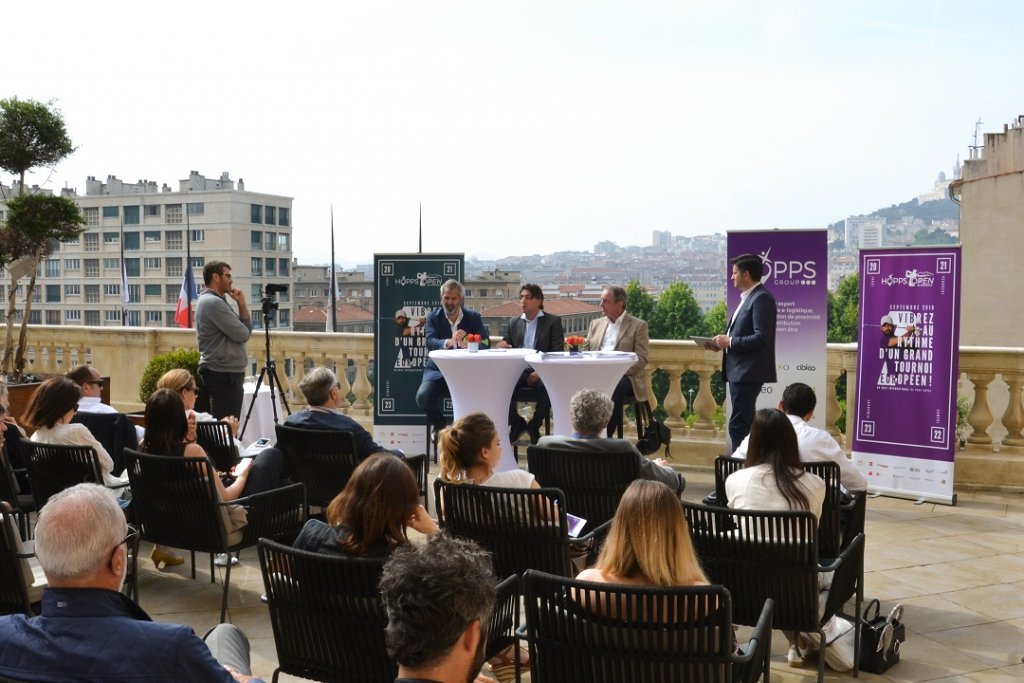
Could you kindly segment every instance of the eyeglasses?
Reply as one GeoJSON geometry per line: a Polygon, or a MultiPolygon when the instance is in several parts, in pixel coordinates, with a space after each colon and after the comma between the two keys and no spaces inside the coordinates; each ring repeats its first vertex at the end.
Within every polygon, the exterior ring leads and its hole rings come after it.
{"type": "Polygon", "coordinates": [[[115,546],[111,552],[111,556],[122,545],[128,544],[126,545],[130,550],[135,548],[138,536],[138,531],[129,525],[127,533],[123,539],[115,546]]]}
{"type": "Polygon", "coordinates": [[[193,386],[188,386],[190,387],[185,387],[181,390],[184,391],[188,391],[193,393],[197,393],[197,387],[193,386]]]}

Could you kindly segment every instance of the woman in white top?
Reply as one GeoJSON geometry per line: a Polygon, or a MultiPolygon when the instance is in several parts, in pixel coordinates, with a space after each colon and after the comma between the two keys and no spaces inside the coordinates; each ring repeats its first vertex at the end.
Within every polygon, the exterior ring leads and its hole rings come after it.
{"type": "Polygon", "coordinates": [[[800,459],[797,438],[792,424],[786,415],[775,409],[763,409],[756,412],[751,427],[747,457],[744,467],[727,478],[725,484],[729,507],[735,509],[768,510],[810,510],[820,520],[825,493],[825,483],[821,478],[804,470],[800,459]]]}
{"type": "Polygon", "coordinates": [[[35,430],[31,437],[32,442],[59,445],[90,446],[96,452],[104,484],[110,487],[117,487],[122,484],[121,480],[112,474],[113,460],[106,450],[96,439],[85,425],[71,422],[77,410],[77,406],[81,396],[81,388],[73,381],[64,377],[54,377],[43,382],[32,396],[27,406],[24,421],[29,428],[35,430]]]}
{"type": "Polygon", "coordinates": [[[438,442],[440,477],[443,481],[457,483],[470,483],[483,486],[513,488],[540,488],[533,475],[521,469],[495,472],[501,457],[501,449],[497,431],[492,420],[483,413],[472,413],[461,418],[440,433],[438,442]]]}
{"type": "MultiPolygon", "coordinates": [[[[745,467],[726,478],[725,487],[729,507],[733,509],[772,510],[810,510],[819,520],[827,487],[821,478],[804,470],[801,463],[797,438],[793,424],[783,412],[775,409],[761,409],[755,414],[751,427],[745,467]]],[[[797,642],[802,636],[787,633],[790,637],[790,647],[786,658],[790,666],[799,666],[803,659],[797,642]]]]}

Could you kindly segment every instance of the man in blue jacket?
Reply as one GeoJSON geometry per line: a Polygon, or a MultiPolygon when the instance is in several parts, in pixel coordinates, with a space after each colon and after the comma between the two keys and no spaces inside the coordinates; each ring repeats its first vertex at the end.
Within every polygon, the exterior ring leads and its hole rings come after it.
{"type": "Polygon", "coordinates": [[[0,617],[0,676],[20,681],[137,681],[146,683],[259,681],[250,675],[248,642],[240,630],[230,624],[220,624],[203,641],[187,626],[154,622],[138,605],[119,592],[127,571],[128,547],[134,540],[134,530],[130,534],[123,513],[109,490],[97,484],[79,484],[54,495],[40,512],[36,527],[35,551],[49,584],[43,594],[41,615],[31,618],[21,614],[0,617]]]}
{"type": "Polygon", "coordinates": [[[763,262],[757,255],[747,253],[732,259],[732,280],[735,287],[740,290],[741,301],[734,313],[725,334],[716,335],[708,348],[724,351],[722,367],[723,378],[728,384],[732,408],[728,428],[732,449],[736,449],[749,433],[759,394],[764,383],[776,382],[775,341],[777,310],[775,299],[760,281],[764,271],[763,262]]]}
{"type": "MultiPolygon", "coordinates": [[[[489,334],[479,314],[463,307],[465,289],[457,280],[451,279],[442,284],[440,291],[442,306],[428,314],[424,334],[428,351],[446,349],[467,348],[466,336],[470,334],[480,334],[482,346],[489,344],[489,334]]],[[[445,422],[439,402],[448,392],[447,384],[438,366],[428,358],[421,383],[416,396],[417,405],[426,413],[429,425],[438,430],[444,427],[445,422]]]]}

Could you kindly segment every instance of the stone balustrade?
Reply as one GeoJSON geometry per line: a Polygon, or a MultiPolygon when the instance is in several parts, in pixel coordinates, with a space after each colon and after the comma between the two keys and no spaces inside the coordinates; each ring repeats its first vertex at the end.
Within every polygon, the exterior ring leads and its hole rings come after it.
{"type": "MultiPolygon", "coordinates": [[[[960,396],[968,401],[970,433],[965,435],[965,445],[957,455],[955,474],[957,485],[978,486],[1024,487],[1024,348],[960,347],[960,396]]],[[[123,410],[139,409],[138,380],[150,357],[180,348],[195,348],[194,332],[175,329],[30,326],[29,373],[62,373],[82,362],[91,362],[112,379],[112,402],[123,410]]],[[[666,423],[673,432],[672,456],[677,464],[693,467],[710,467],[715,456],[725,451],[725,432],[714,424],[716,405],[711,388],[713,374],[719,370],[720,355],[706,351],[690,341],[652,340],[648,368],[648,382],[656,369],[668,373],[668,392],[658,403],[667,413],[666,423]],[[692,399],[682,391],[680,379],[687,370],[696,373],[700,387],[692,399]],[[695,417],[690,427],[685,418],[692,411],[695,417]]],[[[375,351],[372,334],[335,334],[287,332],[271,332],[271,351],[293,410],[304,405],[297,385],[306,368],[324,364],[348,370],[338,375],[352,399],[345,411],[368,426],[372,419],[372,385],[369,372],[375,351]]],[[[848,448],[841,432],[833,426],[842,410],[834,388],[837,378],[846,373],[846,405],[853,405],[856,382],[856,344],[829,344],[827,369],[828,393],[819,403],[819,412],[823,407],[830,432],[848,448]]],[[[258,332],[250,339],[249,352],[260,370],[264,364],[264,335],[258,332]]],[[[846,411],[846,434],[852,431],[852,411],[846,411]]]]}

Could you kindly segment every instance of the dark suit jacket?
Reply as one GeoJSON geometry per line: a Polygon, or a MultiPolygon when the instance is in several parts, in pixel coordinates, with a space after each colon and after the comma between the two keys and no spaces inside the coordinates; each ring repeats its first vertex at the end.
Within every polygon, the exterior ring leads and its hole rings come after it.
{"type": "Polygon", "coordinates": [[[775,337],[777,317],[776,303],[773,296],[762,284],[752,289],[726,333],[731,338],[730,347],[723,355],[723,381],[764,383],[777,381],[775,358],[775,337]]]}
{"type": "Polygon", "coordinates": [[[378,445],[367,431],[357,422],[351,418],[340,413],[315,411],[307,409],[290,415],[285,421],[286,426],[308,429],[325,430],[348,431],[352,433],[356,446],[358,457],[364,459],[375,452],[390,452],[378,445]]]}
{"type": "MultiPolygon", "coordinates": [[[[639,359],[625,373],[630,380],[634,395],[638,401],[646,401],[648,397],[647,388],[648,384],[645,370],[649,349],[649,332],[647,322],[624,312],[620,330],[616,341],[615,350],[635,353],[639,359]]],[[[590,325],[584,348],[593,351],[599,350],[609,323],[608,317],[602,317],[593,321],[590,325]]]]}
{"type": "Polygon", "coordinates": [[[661,466],[641,454],[636,448],[634,444],[624,439],[618,439],[597,437],[593,438],[579,438],[557,435],[543,436],[538,442],[538,446],[568,450],[579,452],[632,452],[635,456],[639,473],[639,478],[662,482],[675,492],[679,493],[683,489],[681,476],[671,468],[661,466]]]}
{"type": "MultiPolygon", "coordinates": [[[[428,351],[444,349],[446,341],[452,338],[452,328],[442,306],[433,311],[427,316],[424,334],[428,351]]],[[[470,334],[480,334],[482,346],[489,346],[489,334],[482,321],[480,314],[462,307],[463,317],[458,328],[470,334]]],[[[440,380],[444,377],[436,364],[428,357],[423,376],[423,380],[440,380]]]]}
{"type": "MultiPolygon", "coordinates": [[[[562,351],[564,347],[564,333],[560,318],[556,315],[546,313],[537,319],[537,326],[533,349],[540,352],[551,352],[562,351]]],[[[527,323],[520,315],[510,319],[507,333],[503,340],[515,348],[523,348],[527,323]]]]}

